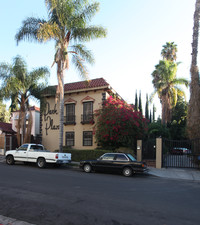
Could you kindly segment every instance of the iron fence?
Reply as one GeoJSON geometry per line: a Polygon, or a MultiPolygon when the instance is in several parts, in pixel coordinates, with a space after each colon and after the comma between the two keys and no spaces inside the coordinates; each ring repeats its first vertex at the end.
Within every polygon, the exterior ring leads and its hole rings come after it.
{"type": "Polygon", "coordinates": [[[162,150],[162,166],[164,167],[168,167],[187,168],[200,168],[200,139],[188,140],[173,140],[163,139],[162,150]]]}

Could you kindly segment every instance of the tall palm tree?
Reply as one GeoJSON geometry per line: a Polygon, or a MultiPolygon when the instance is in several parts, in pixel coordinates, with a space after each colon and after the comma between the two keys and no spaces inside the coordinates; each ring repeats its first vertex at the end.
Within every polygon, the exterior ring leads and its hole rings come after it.
{"type": "Polygon", "coordinates": [[[71,61],[78,70],[83,78],[88,78],[88,73],[84,62],[93,63],[94,61],[92,54],[83,44],[83,42],[98,38],[105,37],[106,35],[106,30],[100,26],[92,26],[88,24],[99,9],[99,3],[93,2],[95,3],[89,4],[87,0],[45,0],[48,11],[48,21],[41,19],[29,17],[23,22],[22,26],[16,35],[17,43],[22,40],[28,40],[30,41],[35,40],[41,42],[45,42],[53,39],[56,43],[56,52],[54,56],[54,61],[52,67],[56,62],[57,66],[57,80],[58,78],[57,94],[60,98],[60,110],[59,133],[59,151],[62,152],[63,146],[63,131],[64,109],[64,71],[69,68],[69,55],[71,55],[71,61]]]}
{"type": "MultiPolygon", "coordinates": [[[[11,100],[11,106],[19,106],[19,115],[17,128],[17,132],[18,146],[24,142],[30,142],[30,134],[31,130],[30,129],[32,121],[31,112],[29,112],[29,117],[28,126],[26,130],[26,115],[29,109],[29,101],[31,97],[39,99],[41,91],[46,85],[49,74],[48,68],[44,67],[34,69],[30,72],[28,72],[27,65],[23,59],[19,56],[16,56],[13,60],[13,64],[1,63],[0,66],[0,79],[2,82],[0,89],[0,94],[3,99],[7,100],[11,100]],[[20,131],[22,131],[22,141],[20,138],[20,131]]],[[[15,107],[11,109],[16,109],[15,107]]]]}
{"type": "Polygon", "coordinates": [[[190,72],[191,72],[190,94],[190,99],[189,104],[188,115],[187,126],[189,138],[193,139],[196,138],[200,138],[200,98],[199,73],[199,69],[197,65],[198,46],[199,32],[200,12],[200,0],[197,0],[195,5],[194,20],[193,32],[192,53],[192,59],[190,72]]]}
{"type": "Polygon", "coordinates": [[[176,61],[177,46],[178,45],[174,44],[174,42],[166,42],[166,44],[162,46],[163,48],[161,52],[161,55],[163,56],[163,60],[164,59],[172,61],[176,61]]]}
{"type": "Polygon", "coordinates": [[[177,68],[177,64],[171,61],[167,60],[160,60],[158,65],[155,66],[155,69],[152,74],[153,79],[152,82],[154,86],[155,90],[151,97],[151,98],[157,93],[162,105],[162,122],[163,124],[167,124],[171,119],[171,111],[172,107],[176,105],[178,95],[182,96],[186,95],[183,93],[185,92],[180,89],[178,85],[184,84],[187,88],[188,84],[188,82],[186,79],[182,78],[177,78],[176,76],[177,68]]]}

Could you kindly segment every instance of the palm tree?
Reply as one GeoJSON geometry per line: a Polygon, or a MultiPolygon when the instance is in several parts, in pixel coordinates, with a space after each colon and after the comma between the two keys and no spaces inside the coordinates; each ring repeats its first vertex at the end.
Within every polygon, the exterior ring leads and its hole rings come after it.
{"type": "Polygon", "coordinates": [[[187,127],[189,138],[193,139],[196,138],[200,138],[200,96],[199,75],[199,69],[197,65],[198,46],[199,32],[200,12],[200,0],[197,0],[195,5],[194,20],[193,32],[192,53],[192,60],[190,72],[191,72],[190,94],[190,97],[188,113],[187,127]]]}
{"type": "MultiPolygon", "coordinates": [[[[31,97],[39,99],[41,91],[46,85],[46,81],[49,75],[49,70],[45,67],[34,69],[30,72],[28,72],[26,63],[20,56],[14,57],[13,64],[1,63],[0,66],[0,79],[2,82],[0,89],[0,97],[3,97],[4,100],[11,100],[11,106],[13,107],[14,105],[19,107],[19,116],[17,128],[17,132],[18,146],[24,142],[30,142],[30,134],[31,130],[30,129],[32,121],[31,112],[29,112],[29,117],[27,129],[26,128],[26,115],[29,109],[29,101],[31,97]],[[22,140],[21,142],[20,135],[20,129],[22,132],[22,140]]],[[[14,110],[15,108],[11,108],[14,110]]]]}
{"type": "Polygon", "coordinates": [[[30,17],[25,20],[16,36],[17,43],[22,40],[28,40],[30,41],[35,40],[39,42],[45,42],[53,39],[56,43],[56,52],[54,56],[54,61],[52,67],[56,62],[57,66],[57,78],[58,80],[57,93],[60,97],[60,111],[59,134],[59,151],[62,152],[63,146],[63,131],[64,109],[64,71],[69,68],[69,55],[71,55],[71,61],[79,71],[82,77],[88,79],[88,73],[84,62],[93,63],[94,61],[92,54],[83,44],[83,42],[106,36],[106,30],[100,26],[89,26],[89,22],[99,9],[99,3],[95,3],[89,4],[87,0],[45,0],[48,11],[48,20],[39,19],[30,17]]]}
{"type": "Polygon", "coordinates": [[[162,57],[163,55],[163,61],[164,59],[172,61],[176,61],[177,45],[173,43],[175,42],[166,42],[166,44],[162,46],[163,48],[161,52],[162,57]]]}
{"type": "Polygon", "coordinates": [[[157,93],[162,105],[162,122],[163,124],[167,124],[171,119],[171,111],[172,107],[176,105],[177,101],[177,97],[178,95],[183,96],[185,96],[184,91],[181,90],[178,85],[184,84],[187,88],[188,84],[188,82],[186,79],[182,78],[177,78],[176,76],[177,68],[177,64],[171,61],[167,60],[160,60],[158,65],[155,66],[155,69],[152,74],[153,80],[152,82],[154,86],[155,90],[151,97],[151,99],[157,93]]]}

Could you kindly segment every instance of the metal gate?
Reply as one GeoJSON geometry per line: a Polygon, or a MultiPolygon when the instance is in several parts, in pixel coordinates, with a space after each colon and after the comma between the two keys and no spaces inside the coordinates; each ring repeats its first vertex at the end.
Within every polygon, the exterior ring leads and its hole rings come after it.
{"type": "Polygon", "coordinates": [[[156,139],[148,139],[142,142],[142,160],[155,160],[156,158],[156,139]]]}
{"type": "Polygon", "coordinates": [[[168,167],[187,168],[200,168],[200,139],[190,140],[171,140],[163,139],[162,148],[162,167],[168,167]]]}

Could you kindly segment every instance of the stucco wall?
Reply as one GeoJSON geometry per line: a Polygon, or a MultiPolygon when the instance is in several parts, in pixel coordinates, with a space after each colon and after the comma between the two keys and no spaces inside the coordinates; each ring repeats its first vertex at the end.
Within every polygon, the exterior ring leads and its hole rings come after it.
{"type": "MultiPolygon", "coordinates": [[[[64,125],[63,140],[63,145],[65,145],[65,132],[75,132],[75,144],[73,148],[78,149],[93,149],[97,147],[94,136],[93,137],[93,146],[83,146],[83,131],[93,131],[93,126],[95,125],[89,124],[81,124],[81,116],[83,113],[83,102],[88,101],[93,101],[93,112],[101,107],[102,103],[102,96],[103,90],[95,90],[97,91],[78,92],[70,94],[65,95],[64,99],[66,103],[72,102],[75,103],[75,107],[76,125],[64,125]]],[[[49,105],[47,105],[46,112],[42,116],[42,142],[44,146],[48,149],[52,151],[58,149],[59,143],[59,102],[56,106],[54,97],[50,97],[46,99],[49,105]]],[[[66,116],[66,106],[64,109],[64,116],[66,116]]]]}

